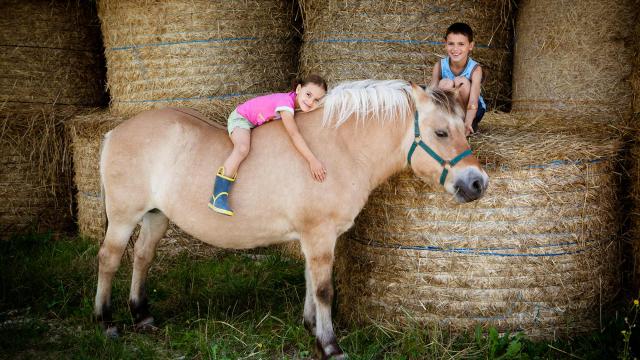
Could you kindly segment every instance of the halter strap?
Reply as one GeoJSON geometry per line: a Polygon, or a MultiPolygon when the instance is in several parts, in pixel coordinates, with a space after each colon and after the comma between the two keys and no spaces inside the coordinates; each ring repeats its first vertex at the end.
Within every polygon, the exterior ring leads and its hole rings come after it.
{"type": "Polygon", "coordinates": [[[471,149],[468,149],[459,154],[450,161],[445,160],[441,157],[432,149],[428,145],[422,141],[419,127],[418,114],[417,110],[414,115],[414,133],[415,137],[408,154],[407,160],[410,165],[412,156],[417,146],[419,146],[442,166],[443,169],[439,181],[441,185],[444,185],[447,176],[450,168],[454,166],[464,158],[472,154],[471,149]]]}

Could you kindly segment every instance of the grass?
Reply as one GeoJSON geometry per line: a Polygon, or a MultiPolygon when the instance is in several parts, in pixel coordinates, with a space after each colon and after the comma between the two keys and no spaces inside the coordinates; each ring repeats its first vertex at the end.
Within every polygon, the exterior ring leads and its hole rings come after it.
{"type": "MultiPolygon", "coordinates": [[[[132,320],[128,311],[127,300],[131,269],[130,258],[126,256],[115,280],[113,297],[114,317],[121,332],[120,339],[107,340],[92,317],[92,304],[95,289],[98,245],[92,241],[76,238],[53,240],[49,235],[20,237],[0,243],[0,358],[19,359],[303,359],[312,357],[313,340],[301,323],[304,289],[303,264],[267,251],[265,255],[250,255],[233,252],[222,252],[210,258],[198,258],[184,254],[173,257],[159,257],[152,267],[147,287],[153,312],[159,328],[156,332],[137,333],[131,329],[132,320]]],[[[519,334],[499,334],[492,328],[487,334],[479,331],[456,337],[450,336],[438,328],[414,326],[400,333],[379,326],[355,327],[340,323],[336,325],[339,343],[352,359],[554,359],[558,358],[603,359],[624,358],[626,344],[637,340],[637,329],[627,343],[621,334],[622,330],[634,332],[622,316],[612,316],[605,331],[557,342],[534,342],[519,334]]],[[[619,313],[627,311],[621,305],[619,313]]]]}

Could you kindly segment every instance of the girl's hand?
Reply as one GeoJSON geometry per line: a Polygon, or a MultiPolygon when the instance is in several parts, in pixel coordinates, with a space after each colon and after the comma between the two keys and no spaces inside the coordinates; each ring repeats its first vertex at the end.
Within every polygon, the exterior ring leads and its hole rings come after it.
{"type": "Polygon", "coordinates": [[[327,171],[325,167],[320,161],[316,159],[312,159],[309,163],[311,173],[314,179],[319,182],[323,182],[325,180],[327,171]]]}

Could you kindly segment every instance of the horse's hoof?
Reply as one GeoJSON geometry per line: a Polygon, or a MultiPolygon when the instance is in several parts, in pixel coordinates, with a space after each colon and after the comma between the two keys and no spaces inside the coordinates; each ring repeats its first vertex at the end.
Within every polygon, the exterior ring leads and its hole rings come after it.
{"type": "Polygon", "coordinates": [[[149,316],[138,322],[134,325],[134,329],[137,331],[154,331],[158,329],[155,325],[154,317],[150,316],[149,316]]]}
{"type": "Polygon", "coordinates": [[[323,347],[320,344],[318,340],[316,340],[316,347],[320,355],[320,359],[325,360],[333,359],[336,360],[342,360],[348,358],[346,354],[342,351],[335,341],[334,341],[327,345],[323,347]]]}
{"type": "Polygon", "coordinates": [[[117,339],[119,336],[118,330],[116,326],[110,326],[105,329],[105,336],[110,339],[117,339]]]}

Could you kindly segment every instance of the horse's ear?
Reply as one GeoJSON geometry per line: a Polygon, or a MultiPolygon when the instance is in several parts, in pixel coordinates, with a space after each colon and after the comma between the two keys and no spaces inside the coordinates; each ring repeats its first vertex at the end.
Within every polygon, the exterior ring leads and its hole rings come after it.
{"type": "Polygon", "coordinates": [[[429,97],[425,89],[421,86],[417,85],[411,81],[410,82],[410,86],[411,84],[413,96],[416,101],[416,103],[429,101],[429,97]]]}

